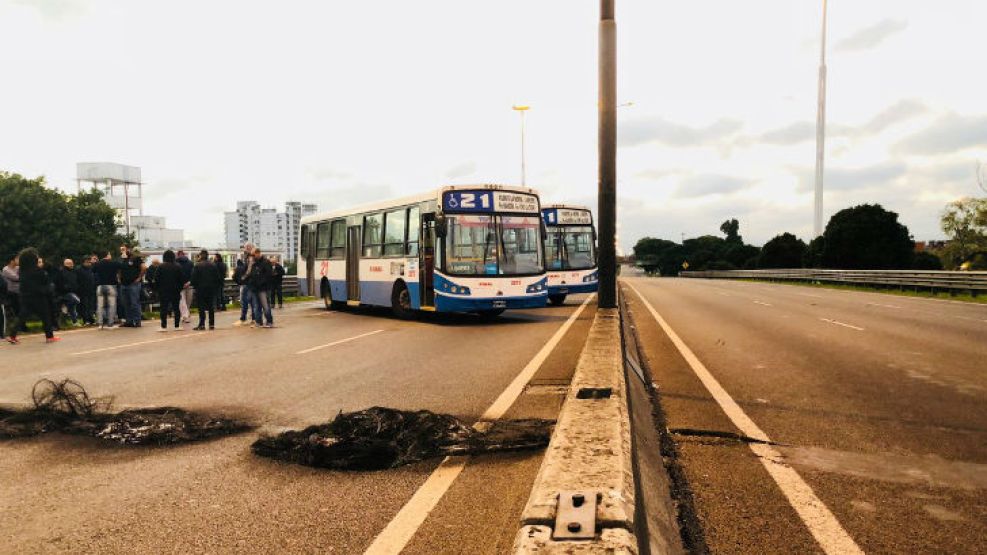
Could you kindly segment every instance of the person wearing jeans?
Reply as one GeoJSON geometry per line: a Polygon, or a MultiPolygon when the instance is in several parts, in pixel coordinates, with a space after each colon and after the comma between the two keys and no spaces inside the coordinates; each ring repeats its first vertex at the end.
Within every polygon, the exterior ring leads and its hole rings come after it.
{"type": "Polygon", "coordinates": [[[125,245],[121,247],[120,272],[121,288],[120,286],[121,299],[124,309],[125,327],[140,327],[142,318],[140,300],[141,284],[145,270],[143,263],[140,257],[136,255],[132,249],[125,245]]]}
{"type": "Polygon", "coordinates": [[[273,328],[273,317],[268,295],[273,279],[273,270],[270,261],[263,256],[259,248],[255,248],[253,252],[253,263],[252,268],[247,276],[247,287],[251,292],[256,309],[253,320],[258,327],[273,328]]]}
{"type": "Polygon", "coordinates": [[[113,329],[113,324],[117,311],[117,288],[120,283],[120,263],[113,260],[107,251],[100,252],[101,260],[94,266],[93,270],[98,285],[97,290],[97,322],[101,329],[113,329]]]}

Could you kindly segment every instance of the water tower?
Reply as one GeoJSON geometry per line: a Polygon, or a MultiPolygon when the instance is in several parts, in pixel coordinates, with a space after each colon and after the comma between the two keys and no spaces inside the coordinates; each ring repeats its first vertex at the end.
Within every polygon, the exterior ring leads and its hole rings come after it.
{"type": "Polygon", "coordinates": [[[108,204],[119,212],[121,219],[121,227],[127,235],[131,233],[131,217],[136,209],[138,215],[143,217],[143,203],[141,169],[137,167],[114,163],[104,162],[83,162],[77,164],[77,187],[80,192],[84,185],[102,192],[108,204]]]}

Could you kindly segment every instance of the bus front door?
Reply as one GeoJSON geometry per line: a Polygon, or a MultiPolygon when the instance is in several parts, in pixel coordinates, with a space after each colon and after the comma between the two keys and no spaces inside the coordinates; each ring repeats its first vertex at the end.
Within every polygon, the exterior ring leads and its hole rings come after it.
{"type": "Polygon", "coordinates": [[[422,307],[434,307],[435,303],[434,282],[434,277],[436,246],[436,232],[434,214],[424,214],[422,220],[422,229],[421,231],[422,243],[420,269],[421,299],[420,299],[422,307]]]}
{"type": "Polygon", "coordinates": [[[359,303],[360,299],[359,268],[361,249],[361,226],[352,226],[348,228],[347,238],[346,271],[347,300],[351,302],[359,303]]]}

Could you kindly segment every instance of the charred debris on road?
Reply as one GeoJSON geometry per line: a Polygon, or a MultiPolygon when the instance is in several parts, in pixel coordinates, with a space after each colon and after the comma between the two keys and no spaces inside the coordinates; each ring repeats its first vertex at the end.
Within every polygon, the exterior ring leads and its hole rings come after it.
{"type": "Polygon", "coordinates": [[[252,446],[252,451],[257,455],[291,463],[336,470],[379,470],[397,467],[431,458],[452,455],[472,455],[494,452],[536,449],[548,446],[555,421],[535,419],[513,420],[498,420],[480,429],[466,425],[455,417],[425,410],[405,411],[381,407],[373,407],[365,410],[339,414],[330,422],[259,438],[252,446]]]}
{"type": "Polygon", "coordinates": [[[23,409],[0,409],[0,440],[32,436],[53,432],[87,436],[124,445],[173,445],[234,434],[250,430],[253,426],[241,420],[171,407],[128,409],[113,413],[111,399],[91,397],[82,385],[71,379],[56,381],[44,379],[34,384],[31,395],[33,406],[23,409]]]}

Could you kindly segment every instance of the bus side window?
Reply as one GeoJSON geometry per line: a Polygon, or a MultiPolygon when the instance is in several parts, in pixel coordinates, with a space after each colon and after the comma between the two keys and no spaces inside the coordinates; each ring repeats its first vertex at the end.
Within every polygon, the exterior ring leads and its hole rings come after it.
{"type": "Polygon", "coordinates": [[[383,214],[379,213],[370,215],[364,217],[363,238],[363,256],[367,258],[378,258],[382,256],[383,228],[383,214]]]}
{"type": "Polygon", "coordinates": [[[316,258],[323,259],[329,258],[330,250],[330,225],[328,222],[318,223],[317,229],[316,246],[316,258]]]}
{"type": "Polygon", "coordinates": [[[404,255],[406,250],[407,214],[406,209],[401,209],[387,212],[385,216],[384,237],[384,247],[383,254],[387,256],[404,255]]]}
{"type": "Polygon", "coordinates": [[[421,228],[420,215],[420,208],[416,206],[408,209],[407,248],[406,254],[410,256],[418,256],[419,252],[419,240],[421,228]]]}
{"type": "Polygon", "coordinates": [[[331,244],[330,257],[334,259],[341,259],[345,257],[346,249],[346,224],[345,220],[337,220],[332,222],[331,227],[331,244]]]}

